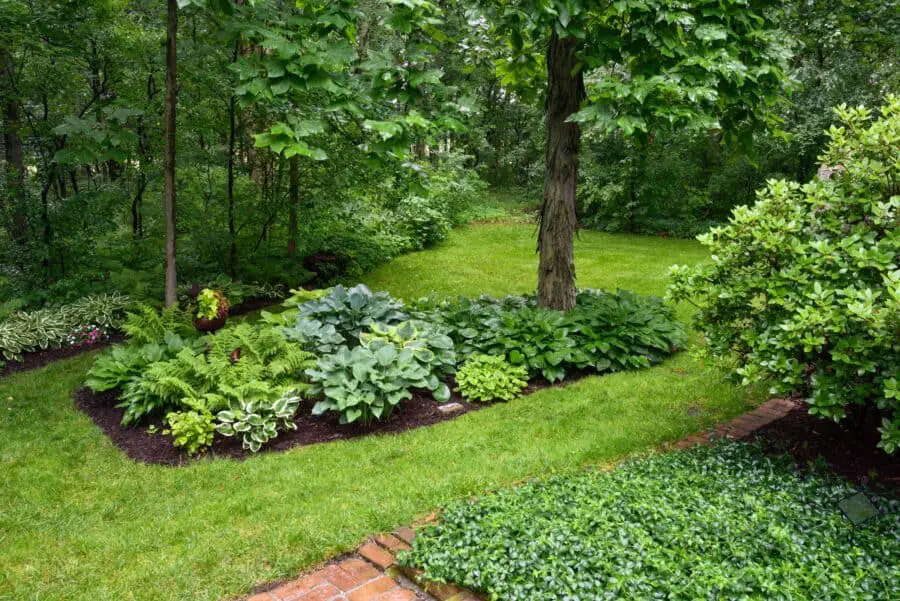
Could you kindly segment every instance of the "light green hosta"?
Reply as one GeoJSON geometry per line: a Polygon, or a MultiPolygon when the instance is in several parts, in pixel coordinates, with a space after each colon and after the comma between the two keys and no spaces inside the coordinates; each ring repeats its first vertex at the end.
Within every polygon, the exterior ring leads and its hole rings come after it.
{"type": "Polygon", "coordinates": [[[774,380],[774,392],[802,391],[809,395],[810,412],[839,421],[845,417],[849,405],[883,413],[881,447],[891,453],[900,448],[900,395],[896,386],[900,375],[900,119],[900,98],[891,95],[875,121],[867,109],[842,107],[836,110],[844,124],[827,132],[831,140],[821,160],[832,169],[831,179],[803,184],[771,180],[753,207],[737,207],[729,224],[699,238],[711,250],[712,262],[693,268],[675,267],[670,295],[677,300],[690,300],[698,306],[697,325],[706,335],[711,353],[725,359],[738,358],[738,372],[746,382],[774,380]]]}
{"type": "Polygon", "coordinates": [[[495,400],[511,401],[518,397],[527,385],[528,369],[522,365],[512,365],[503,356],[476,354],[466,360],[456,374],[457,389],[466,399],[485,402],[495,400]]]}

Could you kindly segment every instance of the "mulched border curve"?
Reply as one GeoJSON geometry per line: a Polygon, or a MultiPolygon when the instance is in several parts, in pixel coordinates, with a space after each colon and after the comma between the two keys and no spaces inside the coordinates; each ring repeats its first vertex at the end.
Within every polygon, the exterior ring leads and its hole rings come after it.
{"type": "MultiPolygon", "coordinates": [[[[468,402],[457,392],[451,392],[451,397],[446,403],[440,403],[434,399],[429,391],[413,391],[413,398],[402,401],[389,418],[366,426],[358,423],[340,425],[337,412],[330,412],[320,416],[311,415],[314,400],[304,400],[297,411],[296,430],[282,432],[258,453],[252,453],[243,449],[239,438],[217,436],[210,450],[203,456],[190,457],[175,447],[171,436],[162,434],[165,425],[161,417],[137,427],[121,426],[124,409],[116,408],[118,390],[96,393],[86,388],[74,390],[73,399],[75,407],[88,415],[110,440],[132,460],[147,464],[177,466],[208,458],[224,458],[241,460],[265,453],[285,451],[296,447],[373,435],[397,433],[446,421],[471,412],[487,408],[497,403],[468,402]],[[150,425],[155,426],[156,433],[147,432],[150,425]]],[[[523,396],[547,388],[567,386],[595,372],[573,371],[562,381],[550,383],[542,379],[533,379],[523,391],[523,396]]],[[[455,382],[451,380],[448,386],[453,390],[455,382]]]]}
{"type": "MultiPolygon", "coordinates": [[[[420,570],[400,566],[395,558],[399,551],[410,549],[417,529],[438,522],[438,513],[432,513],[406,526],[396,528],[393,533],[382,533],[369,538],[353,552],[322,566],[306,571],[295,580],[264,584],[257,587],[245,601],[485,601],[485,597],[455,585],[429,581],[423,577],[420,570]],[[348,572],[361,566],[367,577],[354,581],[349,580],[348,572]]],[[[711,436],[725,436],[737,439],[749,439],[760,429],[784,417],[803,405],[799,402],[787,399],[771,399],[759,407],[705,433],[695,434],[675,443],[664,444],[663,449],[682,449],[709,443],[711,436]]]]}

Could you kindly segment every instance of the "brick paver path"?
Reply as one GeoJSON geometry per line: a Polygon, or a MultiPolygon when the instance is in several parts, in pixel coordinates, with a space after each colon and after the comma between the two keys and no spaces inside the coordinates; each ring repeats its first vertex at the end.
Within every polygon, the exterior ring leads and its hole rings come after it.
{"type": "MultiPolygon", "coordinates": [[[[252,595],[247,601],[481,601],[482,597],[454,586],[425,581],[418,570],[402,569],[396,563],[395,556],[399,550],[408,550],[415,536],[415,527],[434,522],[436,515],[432,514],[412,527],[402,527],[390,534],[379,534],[368,540],[353,553],[270,590],[252,595]]],[[[771,399],[756,409],[714,429],[716,435],[741,439],[749,437],[760,428],[784,416],[797,407],[800,403],[784,399],[771,399]]],[[[709,442],[710,433],[693,435],[666,447],[673,448],[685,448],[709,442]]]]}

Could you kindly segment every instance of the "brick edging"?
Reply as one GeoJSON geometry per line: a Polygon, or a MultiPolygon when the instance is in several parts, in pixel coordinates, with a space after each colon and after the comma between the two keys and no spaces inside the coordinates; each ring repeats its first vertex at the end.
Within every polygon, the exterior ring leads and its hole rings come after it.
{"type": "MultiPolygon", "coordinates": [[[[382,533],[368,539],[352,553],[338,560],[308,572],[295,579],[270,590],[251,595],[246,601],[483,601],[484,597],[454,585],[432,582],[423,578],[421,569],[401,567],[395,557],[400,550],[410,550],[418,528],[437,522],[437,514],[433,513],[407,526],[398,528],[392,533],[382,533]]],[[[761,428],[783,417],[800,406],[798,402],[788,399],[771,399],[757,408],[707,432],[691,435],[675,443],[666,444],[663,448],[682,449],[709,443],[711,436],[725,436],[737,439],[747,438],[761,428]]]]}

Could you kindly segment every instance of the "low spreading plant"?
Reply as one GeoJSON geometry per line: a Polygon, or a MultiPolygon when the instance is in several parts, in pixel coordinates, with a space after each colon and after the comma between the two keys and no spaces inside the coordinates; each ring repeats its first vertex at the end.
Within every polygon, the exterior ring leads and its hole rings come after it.
{"type": "Polygon", "coordinates": [[[225,436],[241,436],[243,448],[257,453],[262,447],[277,436],[279,431],[297,429],[293,419],[301,400],[299,396],[290,392],[287,392],[273,401],[256,400],[238,403],[231,409],[222,411],[217,414],[218,424],[215,431],[225,436]]]}
{"type": "Polygon", "coordinates": [[[403,564],[424,570],[427,579],[458,584],[503,601],[559,601],[575,599],[814,599],[824,601],[896,599],[900,594],[900,502],[870,495],[882,513],[863,528],[854,528],[841,512],[837,502],[858,491],[848,483],[814,473],[800,477],[791,459],[768,457],[755,445],[724,441],[712,446],[632,461],[615,470],[581,472],[528,483],[471,500],[453,502],[442,513],[437,524],[418,530],[412,552],[399,557],[403,564]]]}
{"type": "Polygon", "coordinates": [[[108,339],[108,332],[100,326],[90,324],[86,325],[81,325],[75,328],[69,336],[67,340],[67,345],[71,348],[83,348],[93,346],[108,339]]]}
{"type": "Polygon", "coordinates": [[[457,389],[467,400],[482,401],[504,400],[511,401],[518,397],[527,385],[528,370],[523,366],[512,365],[502,356],[478,354],[469,357],[462,365],[456,373],[457,389]]]}
{"type": "Polygon", "coordinates": [[[709,352],[722,359],[737,362],[737,372],[745,382],[771,381],[774,393],[801,392],[808,396],[809,412],[840,422],[854,406],[860,422],[881,413],[881,447],[890,453],[900,448],[900,395],[896,392],[900,369],[900,151],[900,97],[890,95],[877,120],[867,109],[841,107],[836,111],[844,125],[829,130],[830,143],[820,160],[834,168],[830,180],[814,180],[806,184],[771,180],[752,207],[738,207],[727,225],[698,238],[712,252],[712,261],[694,268],[674,267],[670,296],[697,304],[696,325],[707,337],[709,352]]]}
{"type": "Polygon", "coordinates": [[[126,311],[131,305],[131,300],[126,296],[118,294],[105,294],[86,297],[66,305],[26,312],[22,311],[13,313],[0,323],[0,356],[10,360],[21,360],[23,353],[62,347],[68,345],[70,335],[78,328],[87,323],[106,330],[119,328],[126,316],[126,311]]]}
{"type": "Polygon", "coordinates": [[[169,427],[163,430],[163,434],[169,434],[173,436],[173,445],[184,449],[188,455],[194,455],[203,452],[213,444],[216,427],[214,423],[212,414],[206,409],[167,413],[166,420],[169,427]]]}

